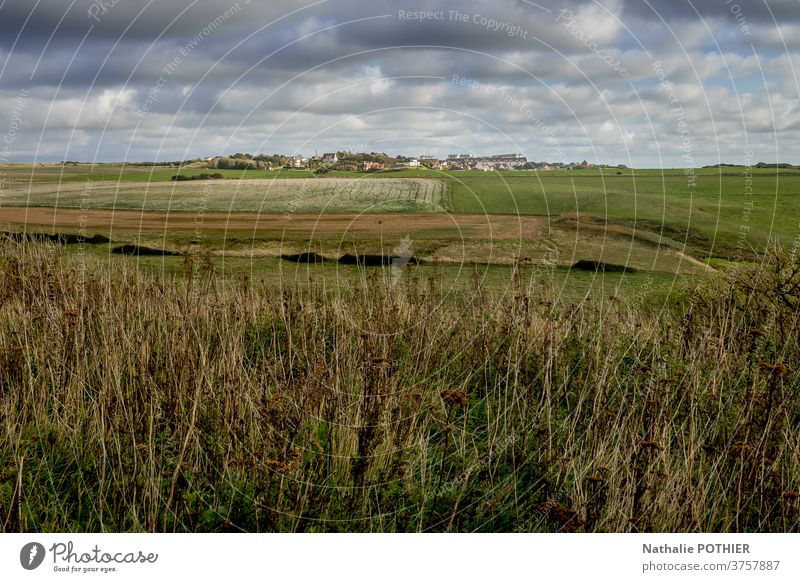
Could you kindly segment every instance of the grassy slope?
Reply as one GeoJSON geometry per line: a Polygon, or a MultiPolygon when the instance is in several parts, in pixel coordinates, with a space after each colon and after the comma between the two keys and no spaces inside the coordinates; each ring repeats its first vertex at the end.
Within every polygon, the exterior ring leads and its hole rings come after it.
{"type": "MultiPolygon", "coordinates": [[[[559,300],[567,302],[579,302],[588,297],[604,297],[619,296],[628,298],[646,295],[649,303],[662,301],[683,284],[683,276],[665,272],[643,273],[608,273],[574,270],[565,267],[545,268],[529,265],[520,266],[470,263],[426,263],[402,269],[398,275],[391,267],[356,268],[335,263],[311,264],[295,263],[272,257],[215,256],[211,258],[216,277],[221,280],[236,281],[246,278],[270,289],[293,288],[304,289],[317,285],[334,294],[339,294],[371,278],[383,283],[388,283],[395,279],[400,287],[433,282],[448,294],[469,291],[478,281],[486,289],[499,294],[513,294],[518,286],[533,287],[546,283],[559,300]]],[[[185,257],[163,256],[148,256],[132,257],[109,253],[113,245],[66,246],[66,255],[75,260],[86,258],[98,259],[121,269],[128,265],[135,265],[139,270],[154,275],[186,279],[187,269],[185,257]]],[[[287,245],[286,253],[307,250],[302,247],[292,248],[287,245]]],[[[195,256],[196,261],[206,260],[201,253],[195,256]]],[[[353,247],[345,247],[342,252],[355,252],[353,247]]]]}
{"type": "Polygon", "coordinates": [[[241,277],[235,285],[221,284],[201,262],[190,279],[151,278],[129,265],[109,267],[63,255],[59,248],[0,244],[0,395],[0,530],[8,532],[99,531],[431,531],[796,532],[800,523],[799,401],[797,292],[785,294],[790,269],[743,274],[737,285],[699,287],[668,302],[646,306],[647,290],[627,299],[591,298],[581,303],[559,300],[551,286],[511,284],[505,293],[493,293],[478,284],[454,294],[437,280],[391,286],[369,279],[345,285],[334,295],[316,285],[271,287],[241,277]]]}
{"type": "Polygon", "coordinates": [[[741,226],[750,227],[747,241],[762,249],[768,236],[777,236],[783,244],[789,244],[800,232],[800,207],[797,203],[800,192],[800,176],[788,175],[777,177],[773,174],[761,172],[753,175],[752,208],[748,209],[748,200],[745,196],[745,177],[702,174],[696,178],[696,186],[689,189],[685,175],[677,174],[663,177],[650,172],[642,176],[616,176],[549,175],[540,177],[504,175],[498,176],[481,176],[465,173],[452,178],[452,199],[456,212],[504,214],[545,214],[553,216],[576,213],[627,220],[646,220],[693,229],[718,245],[734,248],[739,240],[741,226]]]}

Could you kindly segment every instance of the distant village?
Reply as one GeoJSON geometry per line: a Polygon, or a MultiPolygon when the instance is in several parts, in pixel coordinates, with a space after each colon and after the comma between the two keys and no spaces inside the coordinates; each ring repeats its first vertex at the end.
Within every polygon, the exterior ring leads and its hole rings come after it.
{"type": "Polygon", "coordinates": [[[212,157],[197,161],[195,165],[203,165],[210,169],[263,169],[267,170],[288,169],[316,171],[322,173],[329,171],[377,172],[404,169],[423,169],[445,171],[544,170],[574,170],[600,168],[627,168],[622,164],[614,166],[593,164],[586,161],[578,162],[532,162],[520,153],[487,155],[452,154],[443,159],[430,155],[421,155],[417,157],[398,156],[392,157],[382,153],[370,153],[342,151],[308,157],[294,156],[237,153],[227,157],[212,157]]]}

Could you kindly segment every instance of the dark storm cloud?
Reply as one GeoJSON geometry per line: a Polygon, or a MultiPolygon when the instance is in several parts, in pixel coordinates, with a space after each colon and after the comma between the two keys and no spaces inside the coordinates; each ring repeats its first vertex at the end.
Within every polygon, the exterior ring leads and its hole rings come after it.
{"type": "Polygon", "coordinates": [[[800,21],[800,6],[796,0],[641,0],[626,3],[625,14],[640,16],[648,20],[658,15],[671,22],[677,19],[696,19],[699,15],[704,18],[719,18],[731,21],[744,20],[752,22],[780,23],[800,21]]]}
{"type": "MultiPolygon", "coordinates": [[[[117,39],[122,36],[142,42],[152,41],[160,36],[167,39],[190,36],[216,18],[227,9],[245,6],[252,3],[247,0],[226,0],[222,1],[202,0],[191,1],[182,0],[165,2],[157,0],[79,0],[72,2],[52,0],[41,0],[37,2],[15,0],[5,2],[0,10],[0,35],[2,46],[7,47],[20,33],[20,42],[27,44],[44,43],[55,31],[59,40],[82,37],[89,32],[94,39],[117,39]]],[[[313,2],[298,3],[272,0],[268,4],[258,5],[257,9],[265,18],[276,17],[313,2]]],[[[228,25],[227,34],[233,35],[248,27],[247,19],[234,19],[228,25]]]]}

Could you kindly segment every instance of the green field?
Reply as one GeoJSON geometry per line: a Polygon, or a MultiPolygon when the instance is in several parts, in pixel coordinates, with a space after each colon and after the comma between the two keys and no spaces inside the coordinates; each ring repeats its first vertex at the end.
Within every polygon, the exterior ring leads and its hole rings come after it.
{"type": "MultiPolygon", "coordinates": [[[[247,279],[266,289],[307,289],[318,287],[335,294],[350,294],[368,286],[370,281],[385,285],[394,285],[398,292],[417,287],[423,288],[435,284],[445,297],[455,298],[473,293],[478,286],[509,296],[521,292],[546,292],[565,305],[578,303],[590,296],[609,299],[617,296],[636,297],[638,301],[656,307],[663,304],[674,291],[682,287],[684,279],[681,275],[665,272],[634,273],[592,272],[561,267],[547,268],[535,265],[510,265],[469,262],[427,262],[395,271],[391,266],[377,267],[358,267],[341,265],[334,262],[315,264],[294,263],[275,257],[251,257],[224,254],[212,256],[208,263],[203,255],[194,255],[195,271],[202,265],[211,268],[216,279],[235,282],[247,279]]],[[[129,257],[111,253],[112,245],[69,245],[66,250],[66,257],[87,264],[97,261],[119,266],[134,265],[141,271],[150,275],[181,279],[186,277],[189,268],[184,257],[164,256],[145,256],[129,257]]]]}
{"type": "Polygon", "coordinates": [[[484,176],[471,173],[460,173],[450,179],[454,211],[467,213],[526,214],[557,216],[578,214],[630,221],[648,221],[673,231],[691,229],[707,240],[709,253],[729,253],[739,242],[743,227],[750,227],[745,243],[761,250],[770,236],[787,245],[800,234],[800,174],[777,175],[773,172],[761,172],[745,175],[713,174],[707,171],[697,175],[691,188],[684,173],[661,174],[657,172],[647,172],[640,175],[614,175],[549,174],[544,176],[514,175],[484,176]],[[748,181],[752,182],[752,198],[746,189],[748,181]]]}
{"type": "MultiPolygon", "coordinates": [[[[788,246],[800,233],[800,209],[795,198],[800,196],[800,172],[768,169],[708,169],[695,169],[692,181],[682,170],[601,170],[526,172],[439,172],[420,170],[366,174],[332,172],[312,179],[320,184],[308,186],[310,171],[259,171],[221,170],[228,179],[274,180],[274,186],[254,188],[227,181],[213,187],[225,192],[213,207],[228,211],[249,210],[280,213],[288,203],[304,211],[361,211],[377,201],[389,211],[431,210],[430,201],[451,212],[472,214],[535,215],[555,217],[577,214],[628,221],[647,221],[647,230],[659,230],[663,224],[665,236],[690,230],[700,235],[708,254],[730,255],[738,244],[761,249],[770,237],[788,246]],[[381,202],[386,198],[393,198],[398,179],[422,177],[441,182],[448,197],[442,200],[438,191],[423,197],[424,202],[381,202]],[[325,186],[325,180],[357,179],[356,191],[345,193],[349,200],[340,204],[325,204],[336,198],[337,185],[325,186]],[[390,180],[392,187],[370,187],[374,180],[390,180]],[[294,200],[290,180],[299,180],[294,200]],[[360,190],[368,193],[361,199],[360,190]]],[[[52,194],[43,193],[40,185],[104,182],[93,187],[97,199],[89,203],[97,207],[187,210],[202,204],[200,183],[191,182],[144,189],[128,183],[168,182],[175,174],[193,176],[208,170],[116,165],[75,166],[13,166],[3,169],[7,181],[0,200],[1,205],[76,205],[77,199],[69,196],[57,201],[52,194]]]]}
{"type": "Polygon", "coordinates": [[[787,248],[764,248],[770,238],[793,247],[800,210],[791,203],[800,183],[795,173],[699,171],[691,189],[683,171],[447,173],[417,171],[385,174],[227,173],[224,180],[170,182],[177,169],[107,166],[0,167],[0,331],[0,470],[0,531],[306,532],[796,532],[800,523],[800,390],[800,269],[787,248]]]}
{"type": "MultiPolygon", "coordinates": [[[[95,165],[13,165],[0,168],[4,181],[0,197],[0,227],[11,206],[156,211],[187,214],[213,211],[316,216],[335,214],[443,212],[451,216],[498,216],[509,228],[499,234],[496,228],[471,233],[448,223],[415,234],[415,248],[422,258],[508,264],[519,258],[536,262],[555,248],[562,268],[582,259],[622,264],[657,273],[692,273],[702,271],[702,263],[718,269],[734,261],[753,260],[771,240],[790,248],[800,234],[800,209],[794,200],[800,193],[800,172],[790,170],[727,168],[643,170],[517,171],[499,172],[407,170],[369,174],[337,172],[315,175],[306,171],[259,171],[221,170],[225,180],[172,182],[173,175],[197,176],[208,169],[99,164],[95,165]],[[534,234],[513,226],[517,217],[541,217],[544,231],[534,234]]],[[[310,247],[329,255],[343,252],[343,241],[352,239],[371,252],[382,252],[398,242],[392,237],[386,238],[378,220],[372,233],[253,232],[206,228],[203,244],[218,255],[249,248],[258,254],[291,242],[289,250],[300,252],[310,247]]],[[[152,232],[143,227],[134,236],[140,242],[184,251],[192,235],[171,230],[152,232]]],[[[47,223],[29,223],[29,229],[48,229],[47,223]]],[[[118,241],[130,242],[132,238],[118,230],[118,241]]],[[[416,221],[409,216],[409,230],[416,221]]]]}

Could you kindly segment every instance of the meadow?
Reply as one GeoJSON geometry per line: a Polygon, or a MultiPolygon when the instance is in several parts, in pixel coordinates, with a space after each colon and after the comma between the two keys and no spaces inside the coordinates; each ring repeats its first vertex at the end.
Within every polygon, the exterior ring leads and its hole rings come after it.
{"type": "Polygon", "coordinates": [[[7,532],[60,531],[203,532],[242,531],[797,532],[800,521],[800,269],[796,257],[800,179],[794,171],[701,169],[690,182],[683,170],[606,170],[566,172],[435,172],[419,170],[370,174],[224,171],[225,180],[172,182],[173,175],[198,175],[203,169],[110,165],[0,167],[0,344],[0,530],[7,532]]]}
{"type": "Polygon", "coordinates": [[[501,292],[477,278],[457,293],[436,278],[382,278],[379,270],[366,270],[331,294],[322,283],[264,285],[247,277],[221,280],[212,261],[187,262],[183,277],[147,272],[131,264],[68,256],[62,244],[1,242],[0,247],[0,437],[0,526],[3,531],[233,532],[237,531],[796,532],[800,521],[800,399],[798,391],[800,268],[778,249],[759,267],[741,267],[723,277],[700,278],[651,303],[652,286],[623,297],[559,295],[547,272],[528,279],[515,273],[501,292]]]}
{"type": "Polygon", "coordinates": [[[427,170],[407,170],[364,174],[334,171],[318,176],[305,171],[221,170],[226,180],[171,182],[172,176],[197,176],[206,169],[99,164],[70,166],[7,166],[0,204],[0,227],[9,230],[23,228],[75,233],[78,229],[76,214],[37,220],[30,208],[56,207],[60,209],[113,210],[113,215],[88,220],[89,233],[113,234],[114,242],[153,245],[176,253],[192,250],[190,229],[169,226],[145,227],[157,212],[167,213],[183,225],[213,212],[230,213],[233,225],[201,219],[202,247],[220,257],[250,249],[253,257],[312,251],[336,257],[355,244],[373,252],[389,252],[400,237],[388,238],[383,216],[376,218],[371,229],[331,230],[310,225],[308,232],[298,232],[292,224],[324,223],[328,218],[393,213],[441,213],[446,219],[423,230],[416,227],[416,220],[406,221],[408,234],[416,241],[418,256],[426,260],[472,261],[507,264],[517,260],[539,262],[556,257],[561,268],[583,259],[630,266],[641,271],[691,274],[731,262],[752,261],[770,242],[791,247],[800,235],[800,218],[794,198],[800,193],[800,173],[792,170],[728,168],[641,170],[623,169],[523,172],[438,172],[427,170]],[[490,230],[462,228],[463,217],[483,221],[490,230]],[[126,210],[142,213],[138,230],[132,229],[126,210]],[[249,225],[238,219],[246,212],[256,213],[249,225]],[[282,225],[269,220],[282,215],[282,225]]]}

